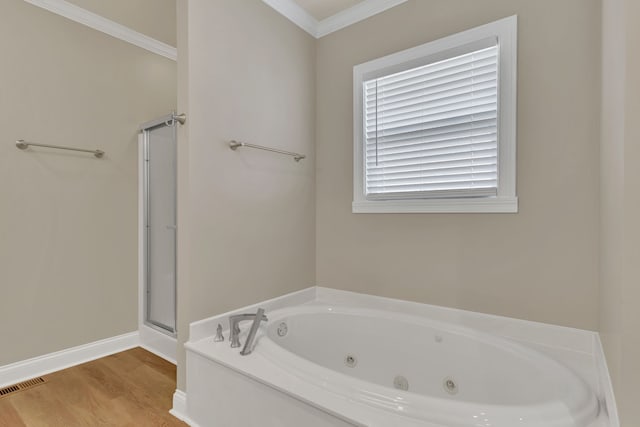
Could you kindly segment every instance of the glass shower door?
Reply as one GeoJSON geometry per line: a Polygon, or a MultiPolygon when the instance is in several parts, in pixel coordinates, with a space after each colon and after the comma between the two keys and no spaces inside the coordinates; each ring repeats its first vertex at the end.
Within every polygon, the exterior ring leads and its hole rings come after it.
{"type": "Polygon", "coordinates": [[[145,192],[145,260],[146,266],[145,323],[172,335],[176,333],[176,138],[175,121],[170,118],[166,120],[160,119],[155,124],[143,129],[145,192]]]}

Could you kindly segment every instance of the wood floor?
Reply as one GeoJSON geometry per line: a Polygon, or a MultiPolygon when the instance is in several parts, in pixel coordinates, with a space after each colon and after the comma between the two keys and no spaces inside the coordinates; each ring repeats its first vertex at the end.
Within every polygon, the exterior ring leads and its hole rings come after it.
{"type": "Polygon", "coordinates": [[[159,427],[164,426],[188,426],[169,414],[176,385],[175,381],[176,371],[175,366],[141,348],[136,348],[44,376],[46,383],[0,398],[0,427],[80,427],[103,426],[159,427]]]}

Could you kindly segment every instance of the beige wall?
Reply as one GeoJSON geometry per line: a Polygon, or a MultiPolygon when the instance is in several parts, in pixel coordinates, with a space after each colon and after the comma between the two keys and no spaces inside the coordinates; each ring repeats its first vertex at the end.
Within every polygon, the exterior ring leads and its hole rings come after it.
{"type": "Polygon", "coordinates": [[[81,7],[106,18],[121,24],[172,46],[176,46],[176,0],[68,0],[69,2],[81,7]]]}
{"type": "Polygon", "coordinates": [[[640,17],[640,3],[635,0],[626,0],[625,23],[627,37],[626,50],[625,122],[624,183],[625,241],[624,245],[625,283],[623,294],[622,342],[623,346],[621,370],[617,389],[622,412],[623,427],[640,426],[640,414],[637,406],[640,401],[640,331],[640,170],[640,92],[640,28],[638,24],[640,17]]]}
{"type": "Polygon", "coordinates": [[[21,0],[5,0],[0,3],[0,50],[3,60],[0,69],[0,236],[0,318],[0,365],[137,330],[137,125],[175,108],[176,78],[175,63],[33,6],[21,0]],[[86,154],[36,149],[20,152],[12,142],[20,138],[43,143],[103,149],[107,156],[100,160],[86,154]]]}
{"type": "MultiPolygon", "coordinates": [[[[178,2],[180,63],[179,74],[179,109],[187,112],[189,120],[179,136],[179,193],[178,246],[180,253],[178,263],[178,327],[180,343],[188,337],[188,323],[225,311],[313,285],[315,256],[314,251],[315,196],[314,192],[315,40],[262,2],[253,0],[191,0],[178,2]],[[232,139],[304,153],[308,158],[296,164],[292,158],[258,150],[244,149],[232,152],[226,143],[232,139]]],[[[178,387],[184,389],[184,353],[179,351],[178,387]]]]}
{"type": "Polygon", "coordinates": [[[640,400],[638,385],[640,381],[640,312],[640,288],[637,281],[640,276],[640,247],[638,243],[640,239],[640,173],[637,166],[640,159],[640,124],[638,120],[640,113],[640,31],[636,23],[640,17],[640,4],[634,0],[603,0],[603,63],[602,100],[601,183],[601,282],[600,327],[608,363],[613,380],[623,427],[640,425],[637,405],[640,400]]]}
{"type": "Polygon", "coordinates": [[[598,325],[598,230],[600,50],[600,2],[596,0],[482,0],[412,0],[317,41],[317,285],[595,330],[598,325]],[[519,16],[518,154],[517,173],[520,208],[518,214],[352,214],[352,67],[357,64],[514,14],[519,16]]]}

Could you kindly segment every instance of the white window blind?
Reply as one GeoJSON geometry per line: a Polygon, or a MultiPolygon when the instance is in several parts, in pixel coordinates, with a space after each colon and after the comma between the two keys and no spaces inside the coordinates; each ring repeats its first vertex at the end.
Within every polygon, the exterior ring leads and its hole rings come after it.
{"type": "Polygon", "coordinates": [[[365,194],[368,199],[386,199],[483,197],[496,195],[498,183],[498,64],[499,47],[495,38],[471,51],[431,63],[392,74],[364,81],[363,93],[365,194]]]}

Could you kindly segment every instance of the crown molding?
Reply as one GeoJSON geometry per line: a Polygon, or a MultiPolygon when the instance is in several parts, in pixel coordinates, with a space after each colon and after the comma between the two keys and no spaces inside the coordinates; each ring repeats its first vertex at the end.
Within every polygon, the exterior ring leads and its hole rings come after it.
{"type": "Polygon", "coordinates": [[[406,2],[408,0],[366,0],[342,11],[319,22],[316,33],[316,37],[319,38],[344,28],[406,2]]]}
{"type": "Polygon", "coordinates": [[[408,0],[366,0],[325,19],[318,21],[310,14],[293,0],[262,0],[267,4],[314,37],[319,38],[344,28],[394,7],[407,1],[408,0]]]}
{"type": "Polygon", "coordinates": [[[293,0],[264,0],[262,1],[268,5],[308,33],[314,37],[318,38],[317,34],[319,23],[316,19],[297,3],[293,0]]]}
{"type": "MultiPolygon", "coordinates": [[[[408,0],[366,0],[350,8],[336,14],[321,21],[317,20],[293,0],[261,0],[315,38],[319,38],[368,18],[403,3],[408,0]]],[[[96,14],[64,0],[23,0],[26,2],[121,40],[172,60],[177,61],[177,49],[167,44],[138,32],[130,28],[96,14]]]]}
{"type": "Polygon", "coordinates": [[[138,32],[130,28],[108,19],[68,2],[64,0],[23,0],[26,2],[86,26],[159,55],[175,61],[177,60],[177,49],[174,47],[138,32]]]}

